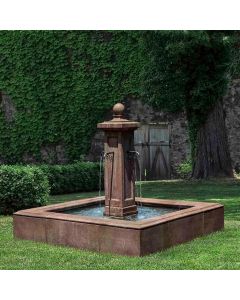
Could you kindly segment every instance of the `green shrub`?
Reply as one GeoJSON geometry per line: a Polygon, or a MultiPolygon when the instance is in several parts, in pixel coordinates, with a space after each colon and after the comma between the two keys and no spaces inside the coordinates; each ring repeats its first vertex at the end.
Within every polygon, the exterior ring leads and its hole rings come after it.
{"type": "Polygon", "coordinates": [[[189,179],[191,177],[192,169],[192,163],[190,159],[189,160],[185,160],[185,161],[178,165],[177,169],[177,173],[180,178],[185,179],[189,179]]]}
{"type": "Polygon", "coordinates": [[[16,211],[33,207],[37,207],[46,204],[48,198],[49,192],[49,186],[47,178],[40,168],[31,166],[26,166],[2,165],[0,168],[0,214],[11,214],[16,211]]]}
{"type": "Polygon", "coordinates": [[[98,190],[99,186],[99,164],[91,162],[78,162],[73,164],[63,165],[42,165],[41,168],[48,178],[51,190],[51,194],[58,194],[78,192],[87,191],[91,191],[98,190]]]}

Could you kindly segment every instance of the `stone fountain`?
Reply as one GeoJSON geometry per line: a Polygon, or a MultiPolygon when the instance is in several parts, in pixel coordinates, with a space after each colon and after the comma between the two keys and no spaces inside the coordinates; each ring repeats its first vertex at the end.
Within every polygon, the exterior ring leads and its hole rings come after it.
{"type": "Polygon", "coordinates": [[[134,157],[135,152],[134,149],[134,131],[141,125],[137,122],[133,122],[123,118],[124,107],[122,103],[117,103],[113,108],[113,118],[111,121],[98,124],[98,128],[103,129],[105,133],[104,151],[105,155],[104,183],[105,191],[105,215],[116,217],[123,217],[127,215],[136,214],[137,212],[137,206],[135,202],[135,198],[134,157]]]}
{"type": "Polygon", "coordinates": [[[118,102],[113,108],[113,119],[107,122],[99,123],[97,127],[105,131],[104,154],[104,180],[105,196],[72,201],[64,203],[19,211],[13,215],[14,225],[14,236],[18,238],[63,245],[84,249],[128,255],[142,256],[153,252],[162,250],[175,245],[224,228],[224,209],[222,205],[213,203],[142,198],[135,197],[135,179],[134,162],[136,158],[136,152],[134,148],[134,130],[140,126],[139,122],[130,121],[124,118],[124,105],[118,102]]]}

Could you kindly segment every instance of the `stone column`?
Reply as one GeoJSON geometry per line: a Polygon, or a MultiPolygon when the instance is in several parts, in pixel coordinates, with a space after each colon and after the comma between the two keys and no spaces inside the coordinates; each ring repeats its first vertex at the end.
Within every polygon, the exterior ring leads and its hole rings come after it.
{"type": "Polygon", "coordinates": [[[134,149],[134,130],[138,128],[140,124],[137,122],[130,121],[123,118],[124,105],[118,102],[113,108],[113,119],[107,122],[99,123],[98,128],[104,129],[105,135],[104,149],[105,155],[104,182],[105,192],[105,215],[117,217],[122,217],[126,215],[137,214],[137,207],[135,201],[135,194],[134,149]]]}

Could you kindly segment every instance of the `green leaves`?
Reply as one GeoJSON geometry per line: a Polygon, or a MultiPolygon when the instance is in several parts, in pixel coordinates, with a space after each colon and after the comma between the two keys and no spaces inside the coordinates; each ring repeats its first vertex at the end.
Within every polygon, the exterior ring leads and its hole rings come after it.
{"type": "Polygon", "coordinates": [[[11,214],[16,211],[33,207],[41,206],[46,204],[49,196],[49,191],[52,194],[60,194],[87,191],[94,191],[99,189],[99,166],[97,163],[85,162],[75,162],[77,163],[66,165],[47,165],[31,166],[9,165],[4,165],[0,166],[0,214],[11,214]]]}
{"type": "Polygon", "coordinates": [[[18,210],[34,207],[40,206],[46,204],[49,194],[49,186],[47,177],[38,167],[26,166],[10,166],[2,165],[0,168],[0,214],[11,214],[18,210]]]}
{"type": "Polygon", "coordinates": [[[51,194],[63,194],[67,193],[93,191],[98,190],[99,186],[99,166],[97,163],[85,162],[75,162],[77,163],[66,165],[44,165],[40,166],[43,172],[47,175],[51,189],[51,194]]]}
{"type": "Polygon", "coordinates": [[[205,120],[216,102],[222,99],[226,91],[228,82],[230,78],[231,54],[231,39],[229,33],[220,31],[151,31],[143,34],[143,50],[148,58],[148,62],[145,67],[143,74],[143,89],[145,92],[146,100],[157,108],[172,111],[186,111],[188,119],[190,137],[193,150],[195,146],[196,136],[198,129],[205,120]]]}
{"type": "Polygon", "coordinates": [[[140,33],[136,32],[115,31],[0,31],[0,89],[9,94],[17,109],[15,121],[10,127],[5,121],[0,110],[0,156],[6,163],[20,163],[25,154],[31,155],[38,163],[42,160],[40,150],[42,146],[64,143],[69,161],[79,160],[80,156],[87,153],[98,122],[103,120],[104,115],[116,101],[121,101],[126,95],[136,93],[140,90],[139,75],[142,63],[138,41],[140,33]]]}
{"type": "Polygon", "coordinates": [[[20,163],[26,153],[34,157],[37,162],[42,162],[40,148],[49,145],[64,144],[70,162],[80,159],[81,155],[88,152],[93,134],[96,130],[96,124],[103,120],[105,114],[115,102],[120,101],[130,95],[136,96],[151,104],[158,109],[176,112],[186,110],[189,117],[190,135],[195,135],[196,129],[204,120],[214,103],[220,99],[225,92],[229,78],[230,68],[234,69],[232,65],[232,52],[231,47],[234,33],[226,31],[200,31],[44,31],[0,31],[0,89],[9,94],[16,108],[15,120],[10,124],[6,123],[3,113],[0,109],[0,156],[6,163],[20,163]]]}

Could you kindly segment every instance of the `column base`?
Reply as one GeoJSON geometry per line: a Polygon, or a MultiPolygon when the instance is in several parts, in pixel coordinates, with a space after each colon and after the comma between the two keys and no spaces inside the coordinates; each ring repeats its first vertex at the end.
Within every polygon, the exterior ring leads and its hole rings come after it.
{"type": "Polygon", "coordinates": [[[117,218],[121,218],[128,215],[132,215],[137,214],[137,205],[131,205],[133,206],[122,207],[118,207],[110,206],[110,208],[109,210],[109,206],[105,206],[105,210],[104,215],[109,216],[115,217],[117,218]]]}

